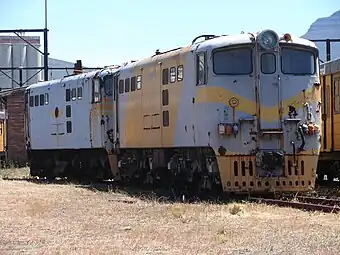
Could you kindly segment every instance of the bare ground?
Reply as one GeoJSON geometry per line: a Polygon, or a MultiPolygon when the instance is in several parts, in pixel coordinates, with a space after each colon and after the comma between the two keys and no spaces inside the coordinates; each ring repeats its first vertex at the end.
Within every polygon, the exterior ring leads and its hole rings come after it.
{"type": "Polygon", "coordinates": [[[203,203],[192,204],[170,203],[162,203],[154,199],[143,199],[117,191],[104,192],[75,185],[39,184],[23,181],[12,181],[0,180],[0,254],[192,254],[337,254],[340,247],[340,216],[333,214],[310,213],[288,208],[283,208],[254,204],[231,204],[223,205],[203,203]]]}

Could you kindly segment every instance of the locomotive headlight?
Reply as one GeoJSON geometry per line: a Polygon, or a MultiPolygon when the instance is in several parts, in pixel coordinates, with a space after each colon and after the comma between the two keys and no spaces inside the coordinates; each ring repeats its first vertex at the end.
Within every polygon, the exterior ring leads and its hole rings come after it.
{"type": "Polygon", "coordinates": [[[258,39],[259,43],[262,48],[267,50],[275,48],[278,44],[279,38],[277,34],[274,31],[270,30],[264,30],[258,35],[258,39]]]}

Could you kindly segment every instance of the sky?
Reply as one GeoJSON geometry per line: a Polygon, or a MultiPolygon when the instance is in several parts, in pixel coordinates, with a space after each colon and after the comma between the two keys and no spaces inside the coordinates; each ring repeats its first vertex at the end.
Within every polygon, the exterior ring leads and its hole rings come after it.
{"type": "MultiPolygon", "coordinates": [[[[149,57],[154,54],[156,49],[163,51],[187,45],[197,36],[203,34],[216,34],[216,35],[258,31],[262,29],[273,29],[280,33],[289,33],[300,36],[307,32],[308,28],[317,18],[329,16],[336,11],[340,10],[340,0],[283,0],[277,1],[271,0],[207,0],[174,0],[168,1],[138,0],[98,0],[94,1],[86,0],[47,0],[49,37],[48,35],[50,57],[72,62],[81,59],[84,66],[93,67],[117,64],[149,57]]],[[[17,29],[44,28],[44,0],[0,0],[0,29],[17,29]]]]}

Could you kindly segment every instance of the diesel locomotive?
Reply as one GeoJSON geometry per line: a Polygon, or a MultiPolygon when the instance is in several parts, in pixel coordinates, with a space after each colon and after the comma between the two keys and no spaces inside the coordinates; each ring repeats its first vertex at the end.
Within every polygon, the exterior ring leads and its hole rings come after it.
{"type": "Polygon", "coordinates": [[[31,85],[26,90],[27,105],[26,124],[27,149],[30,162],[31,175],[45,177],[65,176],[78,178],[107,179],[138,183],[145,183],[175,186],[198,191],[220,190],[224,192],[242,193],[247,192],[273,192],[306,191],[314,188],[321,140],[321,95],[318,58],[318,50],[313,42],[287,34],[280,35],[272,30],[264,30],[257,33],[243,33],[231,35],[203,35],[194,39],[190,45],[163,52],[157,51],[151,57],[117,66],[106,67],[102,70],[79,74],[31,85]]]}

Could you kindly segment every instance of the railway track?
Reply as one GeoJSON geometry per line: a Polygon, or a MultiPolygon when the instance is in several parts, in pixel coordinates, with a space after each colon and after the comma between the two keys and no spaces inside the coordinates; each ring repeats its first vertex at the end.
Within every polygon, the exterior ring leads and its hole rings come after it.
{"type": "Polygon", "coordinates": [[[320,211],[328,213],[339,213],[340,211],[340,199],[332,199],[313,197],[301,196],[297,196],[295,197],[296,201],[291,201],[276,199],[269,199],[253,197],[248,198],[248,200],[255,202],[263,203],[267,204],[276,205],[283,207],[289,207],[310,211],[320,211]]]}
{"type": "MultiPolygon", "coordinates": [[[[237,201],[245,200],[267,204],[273,205],[277,205],[283,207],[289,207],[303,210],[312,211],[320,211],[328,213],[340,213],[340,199],[334,199],[318,197],[306,196],[295,196],[293,200],[276,199],[272,199],[257,197],[244,197],[241,200],[239,197],[235,197],[237,201]]],[[[3,179],[14,181],[20,180],[21,181],[28,181],[36,183],[45,184],[53,183],[54,184],[69,184],[70,182],[64,179],[56,180],[39,179],[31,178],[5,178],[3,179]]],[[[109,181],[105,181],[98,183],[92,183],[94,189],[98,189],[103,191],[107,189],[112,185],[118,188],[123,188],[130,185],[123,185],[119,183],[113,183],[109,181]]],[[[88,185],[85,183],[79,183],[79,185],[88,185]]]]}

